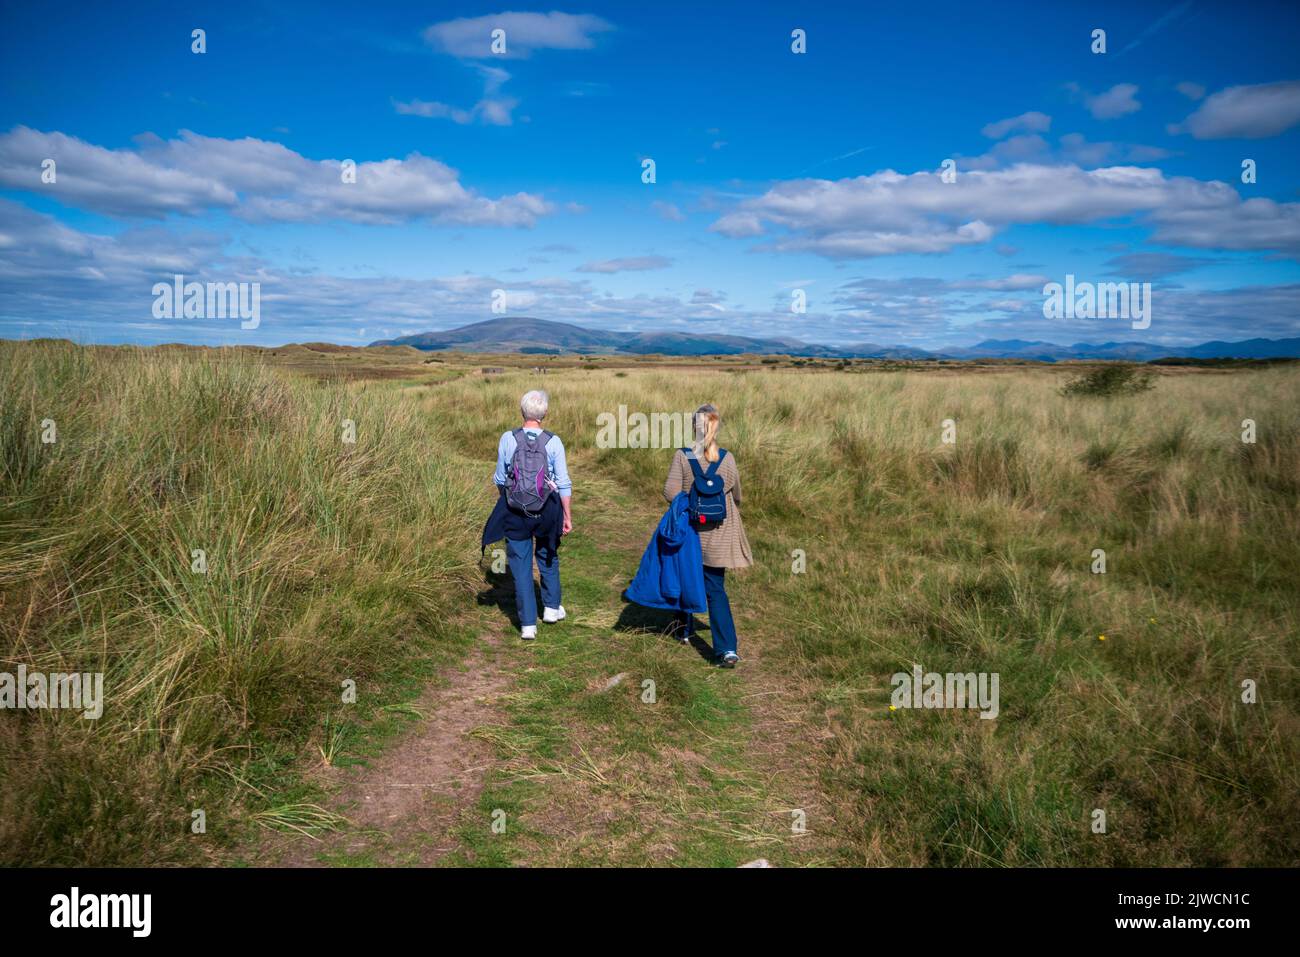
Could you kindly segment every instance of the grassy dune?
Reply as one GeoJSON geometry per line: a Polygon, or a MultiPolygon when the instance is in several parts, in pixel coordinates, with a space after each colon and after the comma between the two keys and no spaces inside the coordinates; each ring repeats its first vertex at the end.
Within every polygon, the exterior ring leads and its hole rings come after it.
{"type": "Polygon", "coordinates": [[[282,795],[289,767],[340,705],[342,680],[355,680],[363,703],[377,687],[392,687],[415,659],[444,660],[463,639],[442,622],[477,557],[442,546],[472,522],[470,502],[480,485],[431,454],[431,423],[384,390],[316,384],[235,355],[83,350],[72,346],[0,344],[0,658],[45,671],[103,671],[106,713],[96,722],[68,712],[5,713],[0,725],[0,857],[6,864],[151,863],[192,859],[203,843],[189,839],[192,809],[205,809],[210,833],[226,835],[255,813],[287,825],[315,811],[282,795]],[[57,425],[57,443],[40,444],[40,423],[49,418],[57,425]],[[193,549],[206,551],[208,573],[191,572],[193,549]],[[358,422],[357,443],[342,442],[342,420],[358,422]]]}
{"type": "MultiPolygon", "coordinates": [[[[1125,399],[1087,400],[1060,397],[1061,376],[1040,370],[945,375],[591,371],[543,381],[553,397],[550,424],[568,442],[580,500],[582,472],[591,470],[648,499],[659,495],[668,455],[660,450],[594,449],[598,413],[671,411],[713,400],[727,419],[724,444],[736,453],[745,480],[745,517],[759,567],[732,586],[741,637],[758,626],[776,633],[792,690],[808,703],[808,729],[831,729],[821,770],[834,806],[838,863],[980,865],[1296,863],[1298,799],[1296,654],[1300,604],[1300,377],[1293,368],[1218,375],[1164,375],[1152,393],[1125,399]],[[952,711],[888,712],[888,678],[915,663],[932,672],[1000,672],[1002,713],[995,722],[952,711]],[[1258,682],[1260,703],[1242,704],[1240,681],[1258,682]],[[1090,813],[1107,811],[1108,836],[1091,834],[1090,813]],[[1241,443],[1240,421],[1258,422],[1259,442],[1241,443]],[[1095,548],[1108,552],[1107,574],[1090,573],[1095,548]],[[944,419],[956,422],[956,445],[939,442],[944,419]],[[806,551],[807,572],[793,574],[792,550],[806,551]]],[[[490,380],[469,377],[434,391],[437,407],[469,447],[489,448],[506,408],[536,379],[523,373],[490,380]]]]}
{"type": "MultiPolygon", "coordinates": [[[[96,723],[60,711],[0,715],[0,857],[7,863],[135,863],[193,859],[190,809],[236,824],[313,814],[299,775],[304,753],[327,741],[342,679],[352,678],[380,704],[462,653],[472,629],[461,616],[484,580],[473,544],[489,495],[466,459],[487,461],[523,390],[540,384],[552,393],[551,427],[565,438],[575,482],[576,522],[639,547],[650,527],[614,502],[658,503],[667,451],[596,448],[597,416],[623,405],[649,414],[716,402],[745,480],[744,514],[758,566],[730,586],[742,643],[762,637],[764,666],[775,670],[826,795],[824,864],[913,865],[1297,864],[1300,798],[1297,644],[1300,620],[1300,374],[1294,369],[1160,374],[1153,392],[1121,399],[1063,398],[1058,371],[912,372],[568,368],[539,378],[522,369],[491,377],[441,364],[428,380],[415,359],[409,380],[317,382],[251,356],[0,343],[0,655],[9,667],[106,672],[106,715],[96,723]],[[889,677],[916,664],[931,672],[999,672],[1002,714],[989,722],[968,711],[889,711],[889,677]],[[607,515],[584,514],[584,481],[602,484],[607,515]],[[189,571],[193,548],[208,551],[207,576],[189,571]],[[1240,442],[1241,419],[1258,422],[1258,443],[1240,442]],[[58,443],[40,444],[41,420],[57,422],[58,443]],[[1090,814],[1105,809],[1108,834],[1090,833],[1090,814]],[[1242,680],[1258,682],[1259,703],[1241,702],[1242,680]],[[956,421],[956,444],[940,443],[942,420],[956,421]],[[1107,551],[1107,573],[1090,573],[1095,548],[1107,551]],[[357,422],[357,444],[341,442],[342,420],[357,422]],[[806,551],[807,572],[792,573],[792,550],[806,551]]],[[[588,591],[619,574],[577,538],[564,573],[588,591]]],[[[771,699],[730,692],[717,708],[682,707],[679,721],[755,710],[771,699]]],[[[615,739],[623,726],[607,710],[577,708],[563,719],[615,739]]],[[[690,668],[680,694],[716,694],[690,668]]],[[[580,643],[548,650],[558,670],[580,643]]],[[[543,721],[547,695],[532,695],[531,721],[543,721]]]]}

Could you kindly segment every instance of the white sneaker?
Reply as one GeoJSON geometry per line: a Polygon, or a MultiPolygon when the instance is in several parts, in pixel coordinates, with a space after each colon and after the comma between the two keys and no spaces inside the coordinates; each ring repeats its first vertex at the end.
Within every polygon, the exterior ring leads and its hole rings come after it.
{"type": "Polygon", "coordinates": [[[566,618],[566,612],[562,605],[557,608],[544,608],[542,621],[545,623],[555,623],[566,618]]]}
{"type": "Polygon", "coordinates": [[[537,626],[535,625],[521,626],[521,640],[535,640],[537,635],[537,626]]]}

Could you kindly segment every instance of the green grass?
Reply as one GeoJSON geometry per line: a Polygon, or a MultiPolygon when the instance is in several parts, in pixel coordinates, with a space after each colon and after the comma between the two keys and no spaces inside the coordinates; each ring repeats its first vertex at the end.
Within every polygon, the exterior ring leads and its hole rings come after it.
{"type": "Polygon", "coordinates": [[[0,725],[0,859],[9,864],[150,864],[201,859],[274,813],[304,751],[339,759],[373,707],[402,701],[465,649],[467,636],[447,621],[474,565],[457,543],[470,538],[476,483],[424,452],[438,437],[429,422],[393,402],[397,387],[319,386],[234,353],[92,352],[66,344],[0,344],[0,500],[0,657],[35,669],[104,672],[105,716],[93,723],[60,711],[25,712],[0,725]],[[209,832],[201,842],[188,833],[191,808],[207,811],[209,832]],[[358,706],[342,705],[341,682],[356,681],[358,706]],[[57,443],[40,443],[41,421],[57,422],[57,443]],[[340,441],[345,417],[357,422],[357,443],[340,441]],[[206,574],[192,570],[195,548],[207,555],[206,574]]]}
{"type": "MultiPolygon", "coordinates": [[[[830,729],[817,759],[834,820],[820,822],[840,864],[1100,866],[1295,864],[1300,854],[1292,822],[1298,815],[1297,736],[1300,532],[1296,479],[1300,474],[1300,375],[1284,367],[1217,375],[1158,374],[1151,392],[1094,400],[1061,396],[1055,370],[856,376],[757,370],[742,376],[655,369],[548,378],[554,429],[570,449],[578,526],[633,502],[656,504],[669,453],[660,450],[594,449],[596,416],[623,405],[648,412],[713,400],[723,409],[726,445],[736,454],[745,481],[744,515],[759,567],[730,586],[742,642],[759,641],[792,697],[807,704],[809,726],[830,729]],[[964,712],[888,712],[889,677],[915,662],[932,671],[999,672],[1002,712],[993,723],[964,712]],[[620,493],[592,503],[584,483],[610,482],[620,493]],[[1240,701],[1245,677],[1267,690],[1254,706],[1240,701]],[[1089,815],[1099,807],[1109,814],[1108,834],[1092,834],[1089,815]],[[1242,445],[1240,421],[1260,422],[1258,444],[1242,445]],[[808,572],[791,574],[791,550],[807,552],[808,572]],[[1095,548],[1107,551],[1107,574],[1090,574],[1095,548]],[[939,441],[944,419],[957,422],[956,445],[939,441]]],[[[489,447],[528,376],[462,380],[440,390],[430,407],[457,421],[464,448],[489,447]]],[[[578,545],[564,556],[566,587],[591,559],[578,545]]],[[[599,518],[600,532],[626,535],[627,521],[599,518]]],[[[619,743],[637,741],[632,728],[614,726],[619,743]]]]}
{"type": "MultiPolygon", "coordinates": [[[[610,582],[628,574],[640,552],[615,547],[598,529],[574,532],[561,548],[565,604],[583,612],[557,625],[542,625],[538,642],[517,646],[521,660],[514,688],[504,700],[507,724],[478,729],[475,734],[493,745],[501,762],[458,834],[465,850],[450,863],[489,866],[525,863],[574,866],[625,866],[650,863],[696,866],[734,866],[753,858],[755,845],[780,843],[772,828],[755,832],[753,821],[764,816],[765,790],[749,769],[743,747],[748,719],[738,700],[743,689],[730,674],[706,667],[698,656],[658,633],[612,627],[624,606],[610,582]],[[506,831],[496,834],[490,826],[493,811],[506,811],[506,831]],[[627,677],[607,691],[604,683],[620,673],[627,677]],[[646,701],[646,680],[653,681],[654,702],[646,701]]],[[[629,503],[603,497],[615,488],[588,482],[586,508],[624,515],[629,503]]],[[[654,515],[642,504],[636,534],[654,515]]]]}
{"type": "MultiPolygon", "coordinates": [[[[499,721],[474,731],[497,756],[476,799],[462,810],[451,865],[734,865],[762,855],[781,865],[1293,865],[1300,861],[1300,687],[1294,663],[1300,650],[1300,370],[1284,366],[1223,371],[1158,370],[1149,392],[1088,399],[1060,394],[1065,370],[1043,368],[896,370],[748,366],[742,375],[648,363],[551,365],[549,427],[565,439],[575,483],[575,531],[561,550],[567,622],[541,628],[541,641],[502,647],[509,678],[499,721]],[[757,567],[728,581],[746,663],[721,672],[625,614],[619,595],[660,512],[667,450],[595,448],[596,415],[617,410],[673,411],[712,400],[745,480],[743,511],[757,567]],[[1002,713],[992,722],[963,711],[889,710],[890,676],[916,663],[928,671],[998,672],[1002,713]],[[821,795],[806,837],[791,836],[789,811],[813,789],[821,795]],[[1094,809],[1107,811],[1107,834],[1090,832],[1094,809]],[[1243,680],[1258,683],[1258,704],[1241,702],[1243,680]],[[1256,444],[1240,441],[1245,418],[1258,423],[1256,444]],[[657,703],[640,701],[643,679],[656,681],[657,703]],[[1106,550],[1106,574],[1090,572],[1097,548],[1106,550]],[[806,552],[807,571],[792,573],[792,550],[806,552]],[[940,440],[947,419],[957,423],[954,446],[940,440]],[[492,833],[493,811],[506,811],[505,833],[492,833]]],[[[346,382],[278,372],[272,359],[237,352],[86,350],[64,344],[0,344],[0,647],[7,666],[105,672],[106,710],[97,723],[59,712],[9,714],[0,725],[0,861],[10,864],[115,864],[240,860],[260,824],[347,827],[305,772],[323,761],[363,762],[412,725],[415,698],[505,614],[474,599],[486,587],[476,547],[492,450],[524,391],[540,383],[523,367],[481,377],[470,360],[438,367],[434,386],[400,356],[384,356],[381,383],[365,381],[364,363],[339,355],[289,357],[306,370],[355,368],[346,382]],[[206,842],[187,834],[193,807],[209,811],[206,842]],[[358,705],[341,705],[342,679],[357,681],[358,705]],[[189,571],[193,548],[207,550],[207,575],[189,571]],[[355,447],[338,438],[346,418],[358,423],[355,447]],[[58,443],[40,443],[44,419],[57,422],[58,443]]],[[[417,857],[377,834],[369,848],[327,854],[325,863],[351,867],[417,857]]]]}

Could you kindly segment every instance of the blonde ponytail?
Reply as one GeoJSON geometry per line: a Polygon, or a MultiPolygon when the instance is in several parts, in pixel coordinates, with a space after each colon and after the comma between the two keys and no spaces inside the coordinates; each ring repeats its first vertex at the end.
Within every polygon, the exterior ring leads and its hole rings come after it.
{"type": "Polygon", "coordinates": [[[694,417],[695,442],[693,448],[696,457],[708,463],[718,462],[719,450],[717,439],[720,428],[720,416],[715,406],[706,403],[698,409],[694,417]]]}

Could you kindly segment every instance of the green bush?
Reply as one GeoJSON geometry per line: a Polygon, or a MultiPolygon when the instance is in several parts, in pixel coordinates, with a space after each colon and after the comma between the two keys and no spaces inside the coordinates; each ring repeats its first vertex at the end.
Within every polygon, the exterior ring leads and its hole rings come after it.
{"type": "Polygon", "coordinates": [[[1063,396],[1105,397],[1138,394],[1152,389],[1154,375],[1151,371],[1129,363],[1122,363],[1099,367],[1070,381],[1061,390],[1063,396]]]}

